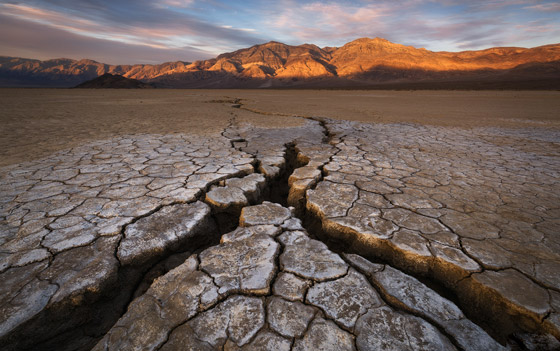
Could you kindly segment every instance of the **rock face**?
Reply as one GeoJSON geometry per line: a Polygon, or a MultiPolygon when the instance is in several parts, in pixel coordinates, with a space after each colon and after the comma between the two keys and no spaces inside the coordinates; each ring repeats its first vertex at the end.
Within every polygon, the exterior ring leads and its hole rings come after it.
{"type": "Polygon", "coordinates": [[[188,88],[222,88],[276,86],[292,86],[309,84],[313,86],[362,86],[381,82],[450,81],[465,81],[490,82],[512,80],[544,79],[553,80],[559,77],[560,46],[556,44],[527,49],[514,47],[494,48],[477,51],[453,52],[437,52],[396,44],[380,38],[360,38],[337,48],[322,48],[308,44],[293,46],[275,42],[271,42],[220,55],[213,59],[191,63],[185,62],[170,62],[157,65],[108,65],[89,60],[78,61],[65,59],[42,61],[8,57],[0,57],[0,73],[8,84],[24,85],[29,84],[41,85],[72,86],[89,79],[95,79],[85,83],[85,87],[150,87],[139,81],[150,82],[163,87],[188,88]]]}
{"type": "Polygon", "coordinates": [[[95,142],[36,161],[0,169],[0,335],[0,343],[5,350],[95,349],[190,350],[298,350],[337,349],[462,350],[557,349],[560,337],[559,247],[557,237],[559,156],[557,131],[492,129],[466,130],[408,125],[369,125],[340,121],[312,119],[300,127],[272,129],[233,124],[216,137],[136,135],[95,142]]]}

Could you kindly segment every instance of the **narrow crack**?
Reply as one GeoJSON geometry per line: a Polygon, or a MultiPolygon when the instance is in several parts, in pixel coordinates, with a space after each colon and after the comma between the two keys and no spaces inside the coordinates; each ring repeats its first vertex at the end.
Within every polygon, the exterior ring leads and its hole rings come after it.
{"type": "Polygon", "coordinates": [[[436,321],[425,314],[420,313],[407,306],[388,293],[386,291],[370,274],[369,272],[363,270],[354,264],[343,255],[340,257],[342,257],[348,265],[364,275],[373,288],[375,289],[384,303],[394,309],[394,310],[409,314],[422,319],[429,323],[440,332],[449,339],[452,344],[459,350],[466,351],[463,347],[460,346],[455,337],[446,330],[436,321]],[[401,302],[396,304],[395,300],[401,302]]]}
{"type": "MultiPolygon", "coordinates": [[[[338,247],[337,241],[331,242],[334,237],[339,237],[339,234],[331,235],[323,231],[323,223],[325,219],[316,214],[306,211],[303,219],[304,225],[313,236],[326,243],[334,252],[356,252],[353,248],[349,243],[343,243],[342,247],[338,247]],[[310,219],[310,217],[315,217],[314,219],[310,219]]],[[[454,298],[452,300],[459,302],[459,306],[465,307],[470,305],[470,302],[459,297],[456,282],[453,289],[445,289],[448,293],[444,295],[449,295],[449,291],[454,298]]],[[[478,260],[471,255],[463,248],[461,242],[459,250],[464,254],[475,262],[477,262],[483,271],[486,270],[485,266],[478,260]]],[[[496,330],[493,327],[492,330],[485,328],[488,331],[499,338],[503,338],[504,334],[498,335],[495,334],[496,330]]],[[[414,276],[416,276],[415,271],[412,271],[405,266],[403,266],[405,272],[414,276]]],[[[449,283],[440,277],[439,279],[436,278],[439,283],[437,285],[449,283]]],[[[468,278],[473,272],[467,272],[469,273],[458,280],[461,281],[468,278]]],[[[547,289],[547,287],[531,278],[529,278],[539,286],[547,289]]],[[[485,317],[479,315],[474,321],[483,321],[485,317]]],[[[467,308],[467,316],[472,317],[475,315],[467,308]]],[[[435,260],[435,255],[430,266],[435,267],[434,264],[439,265],[435,260]]],[[[391,252],[385,252],[386,255],[391,256],[391,252]]],[[[392,259],[388,259],[389,263],[392,262],[392,259]]],[[[455,233],[451,229],[450,233],[455,233]]],[[[363,252],[357,252],[357,253],[363,254],[363,252]]],[[[481,311],[484,315],[485,311],[481,311]]],[[[331,155],[331,160],[334,158],[331,155]]],[[[429,279],[435,279],[433,277],[429,279]]]]}
{"type": "MultiPolygon", "coordinates": [[[[90,329],[89,335],[95,336],[93,344],[102,337],[121,316],[125,313],[133,299],[139,296],[149,287],[149,283],[173,268],[164,266],[166,262],[171,256],[186,253],[196,253],[219,243],[219,238],[228,231],[215,233],[214,238],[204,239],[202,243],[196,243],[187,247],[181,247],[157,259],[150,259],[148,263],[139,267],[123,266],[118,256],[118,252],[128,227],[142,219],[149,217],[168,207],[180,204],[191,204],[201,200],[209,188],[227,179],[240,177],[245,173],[241,171],[236,173],[226,175],[212,181],[191,201],[173,201],[165,204],[161,204],[148,212],[133,218],[130,223],[124,224],[118,234],[118,240],[115,245],[113,255],[118,266],[116,288],[109,291],[101,291],[97,301],[89,305],[82,306],[65,318],[72,319],[74,315],[79,319],[78,313],[89,313],[94,310],[96,315],[105,315],[102,320],[95,319],[88,324],[81,323],[74,327],[74,331],[80,329],[90,329]],[[147,277],[147,275],[159,266],[164,267],[156,276],[147,277]],[[102,312],[105,309],[107,313],[102,312]]],[[[42,342],[53,342],[65,335],[73,334],[72,330],[68,329],[51,336],[42,342]]],[[[93,242],[75,247],[81,247],[94,244],[98,240],[110,236],[98,236],[93,242]]],[[[68,250],[65,250],[54,254],[47,248],[51,254],[50,263],[59,254],[68,250]]],[[[215,218],[216,212],[211,210],[211,217],[215,218]]],[[[50,317],[51,311],[46,312],[50,317]]],[[[71,338],[76,339],[75,335],[71,338]]]]}
{"type": "MultiPolygon", "coordinates": [[[[268,193],[262,194],[257,203],[267,200],[287,206],[288,179],[295,169],[306,165],[309,161],[304,163],[298,162],[298,144],[296,140],[285,145],[284,155],[285,165],[279,177],[275,181],[267,180],[266,186],[268,193]]],[[[153,210],[141,216],[136,217],[129,223],[122,226],[119,239],[114,254],[119,266],[119,284],[123,284],[130,277],[135,277],[138,283],[132,290],[129,281],[127,292],[130,296],[120,316],[124,313],[134,297],[139,296],[134,293],[142,282],[146,273],[151,271],[154,267],[168,259],[169,255],[149,267],[144,267],[135,271],[126,271],[119,261],[117,253],[127,227],[141,219],[152,215],[167,206],[172,206],[183,202],[174,202],[159,206],[153,210]]],[[[301,221],[303,226],[312,238],[317,238],[328,246],[334,252],[352,253],[359,251],[352,247],[352,243],[345,243],[340,246],[335,242],[333,243],[331,234],[322,229],[325,219],[318,214],[310,212],[304,205],[303,210],[296,215],[301,221]]],[[[329,175],[325,167],[335,159],[343,150],[339,145],[344,144],[346,135],[342,133],[336,134],[329,129],[327,121],[323,118],[316,117],[294,116],[318,122],[323,129],[324,136],[321,142],[334,148],[327,161],[318,167],[321,172],[321,178],[306,190],[313,189],[329,175]]],[[[366,273],[362,272],[378,293],[386,304],[397,310],[413,315],[426,321],[435,327],[453,343],[458,349],[462,349],[458,344],[456,339],[429,317],[421,313],[416,312],[402,304],[395,303],[378,283],[366,273]]],[[[284,245],[275,238],[273,239],[281,245],[279,251],[275,257],[275,272],[270,285],[270,290],[268,294],[248,294],[238,291],[228,291],[224,296],[220,295],[216,303],[199,311],[191,318],[183,322],[170,330],[164,343],[158,347],[158,350],[165,345],[173,331],[185,324],[193,318],[235,295],[268,297],[272,295],[272,289],[281,269],[280,258],[284,251],[284,245]]],[[[249,142],[239,136],[231,137],[227,135],[229,130],[234,130],[236,123],[235,117],[230,119],[228,126],[221,134],[230,141],[231,147],[242,151],[244,147],[235,144],[249,142]]],[[[197,195],[196,199],[188,203],[202,200],[208,190],[227,179],[236,178],[241,174],[233,174],[213,181],[202,191],[197,195]]],[[[331,319],[320,307],[312,305],[306,303],[309,286],[304,293],[303,302],[307,305],[313,306],[322,312],[324,318],[332,321],[344,330],[349,331],[353,337],[354,347],[357,339],[354,334],[335,320],[331,319]]],[[[201,245],[195,248],[184,248],[184,252],[195,253],[217,244],[215,240],[209,243],[201,245]]],[[[395,258],[395,252],[391,251],[381,255],[373,255],[378,260],[392,262],[395,258]],[[385,257],[392,254],[393,258],[385,257]]],[[[464,249],[460,240],[460,251],[477,263],[485,270],[492,270],[487,268],[464,249]]],[[[261,162],[258,154],[253,154],[253,166],[257,174],[261,162]]],[[[271,115],[260,111],[254,111],[245,107],[240,99],[233,101],[242,109],[260,114],[271,115]]],[[[469,273],[452,284],[457,286],[476,272],[468,272],[469,273]]],[[[305,336],[309,330],[310,326],[319,313],[317,311],[307,326],[301,338],[305,336]]],[[[434,277],[429,279],[435,279],[438,284],[448,285],[450,283],[434,277]]],[[[230,231],[221,229],[216,236],[218,238],[230,231]]],[[[456,290],[445,289],[458,300],[456,290]]],[[[341,255],[350,266],[359,271],[361,270],[341,255]]],[[[459,307],[469,305],[469,301],[460,300],[459,307]]],[[[215,223],[217,214],[213,208],[210,213],[215,223]]],[[[557,291],[538,283],[533,278],[527,277],[541,287],[557,291]]],[[[410,269],[401,270],[413,276],[415,272],[410,269]]],[[[348,274],[348,269],[345,275],[321,282],[341,279],[348,274]]],[[[302,202],[306,204],[308,199],[304,191],[302,202]]],[[[296,338],[292,338],[291,349],[295,344],[296,338]]],[[[359,195],[348,210],[359,200],[359,195]]],[[[265,305],[265,327],[267,324],[266,309],[265,305]]],[[[456,234],[448,226],[444,225],[450,232],[456,234]]],[[[205,272],[212,280],[216,286],[214,279],[211,275],[205,272]]],[[[296,276],[306,279],[296,273],[290,272],[296,276]]],[[[548,313],[541,322],[549,316],[551,312],[548,313]]],[[[513,268],[525,276],[527,276],[517,269],[513,268]]],[[[435,263],[430,264],[432,270],[435,263]]],[[[199,266],[197,270],[204,272],[199,266]]],[[[367,154],[366,150],[359,149],[363,152],[367,154]]],[[[200,261],[197,255],[197,260],[200,266],[200,261]]],[[[435,256],[431,257],[435,260],[435,256]]]]}

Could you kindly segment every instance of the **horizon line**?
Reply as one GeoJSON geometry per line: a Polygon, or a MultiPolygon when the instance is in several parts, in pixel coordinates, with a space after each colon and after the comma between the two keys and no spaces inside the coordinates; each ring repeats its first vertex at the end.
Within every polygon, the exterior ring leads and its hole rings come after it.
{"type": "Polygon", "coordinates": [[[373,40],[377,39],[389,42],[391,44],[409,47],[419,50],[424,50],[436,53],[446,52],[449,53],[458,53],[476,51],[482,51],[499,48],[512,48],[531,49],[553,45],[560,45],[560,42],[556,43],[551,43],[532,47],[516,46],[493,46],[477,50],[471,49],[472,50],[449,51],[445,50],[439,51],[430,50],[423,47],[417,47],[413,45],[407,45],[398,43],[379,37],[369,38],[371,37],[359,37],[340,46],[326,46],[320,47],[312,43],[304,43],[296,45],[287,44],[276,40],[272,40],[246,47],[242,47],[238,49],[221,53],[213,57],[191,61],[185,60],[163,61],[156,63],[137,63],[133,64],[129,63],[121,63],[117,64],[98,61],[85,57],[80,58],[60,57],[56,57],[44,59],[31,58],[27,57],[4,55],[0,55],[0,57],[9,58],[32,60],[43,62],[58,60],[82,61],[86,60],[101,64],[104,64],[114,66],[130,66],[143,65],[150,66],[179,62],[191,64],[195,62],[205,61],[215,59],[219,56],[258,46],[274,43],[295,47],[307,45],[313,45],[318,47],[323,50],[326,48],[340,48],[350,43],[364,39],[373,40]]]}

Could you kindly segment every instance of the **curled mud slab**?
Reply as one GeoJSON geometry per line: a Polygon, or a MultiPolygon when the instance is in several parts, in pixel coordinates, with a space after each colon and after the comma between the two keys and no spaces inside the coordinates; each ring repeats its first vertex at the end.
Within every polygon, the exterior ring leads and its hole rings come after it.
{"type": "Polygon", "coordinates": [[[558,136],[556,132],[537,132],[498,130],[452,130],[434,127],[377,125],[346,126],[333,122],[338,141],[334,144],[340,151],[323,167],[325,178],[315,189],[307,191],[307,210],[319,221],[327,237],[341,242],[352,251],[379,258],[407,272],[434,279],[453,291],[473,316],[479,316],[488,328],[495,327],[497,333],[507,335],[517,329],[547,331],[560,338],[555,298],[560,288],[557,271],[560,267],[560,248],[558,239],[559,181],[558,136]],[[336,201],[331,200],[334,191],[339,195],[336,201]]]}
{"type": "Polygon", "coordinates": [[[169,136],[141,135],[91,143],[35,162],[4,168],[1,173],[2,220],[1,225],[0,267],[2,280],[0,335],[10,345],[32,345],[56,337],[67,338],[66,332],[83,333],[94,340],[108,325],[95,326],[103,316],[97,316],[102,309],[122,311],[143,274],[157,262],[176,252],[190,251],[219,238],[209,206],[199,200],[210,185],[231,177],[253,173],[253,156],[230,147],[230,142],[223,138],[205,138],[182,135],[169,136]]]}
{"type": "Polygon", "coordinates": [[[357,255],[347,255],[347,262],[339,255],[329,250],[325,244],[310,238],[305,231],[291,229],[299,220],[285,216],[287,209],[267,203],[247,208],[253,219],[262,213],[262,220],[277,220],[277,225],[266,228],[255,226],[241,227],[223,237],[221,243],[187,259],[183,264],[158,279],[145,294],[133,302],[126,313],[96,346],[94,350],[144,349],[149,350],[201,349],[294,350],[336,349],[345,350],[376,350],[391,347],[413,350],[452,350],[459,349],[499,350],[503,348],[480,328],[468,321],[456,306],[410,276],[385,266],[373,264],[357,255]],[[387,304],[374,286],[396,292],[404,290],[391,284],[395,279],[406,285],[404,295],[394,298],[408,308],[415,308],[415,298],[425,303],[419,309],[420,313],[433,314],[433,323],[423,318],[387,304]],[[463,336],[465,326],[469,328],[470,334],[463,336]],[[389,276],[388,282],[375,276],[389,276]],[[360,267],[365,273],[358,272],[353,266],[360,267]]]}
{"type": "Polygon", "coordinates": [[[0,169],[0,281],[0,342],[9,350],[28,348],[45,349],[243,349],[315,350],[323,347],[354,350],[402,349],[451,350],[553,349],[560,345],[560,231],[560,137],[557,132],[542,130],[474,129],[469,130],[411,125],[376,125],[310,118],[301,127],[259,128],[233,120],[220,136],[206,137],[187,135],[135,135],[86,144],[40,160],[0,169]]]}

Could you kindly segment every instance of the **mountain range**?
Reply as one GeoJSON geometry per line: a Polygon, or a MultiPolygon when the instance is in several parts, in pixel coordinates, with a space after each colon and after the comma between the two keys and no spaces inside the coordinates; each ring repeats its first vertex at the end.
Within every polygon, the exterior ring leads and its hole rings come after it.
{"type": "Polygon", "coordinates": [[[191,62],[177,61],[154,65],[143,64],[129,65],[109,65],[90,60],[55,59],[46,61],[0,56],[0,86],[70,87],[109,73],[122,76],[165,88],[264,88],[268,87],[341,88],[440,86],[493,87],[560,89],[560,43],[532,48],[508,47],[498,47],[475,51],[449,52],[436,52],[398,44],[379,38],[361,38],[348,43],[341,47],[320,47],[310,44],[292,46],[273,41],[228,53],[222,54],[213,59],[191,62]]]}

